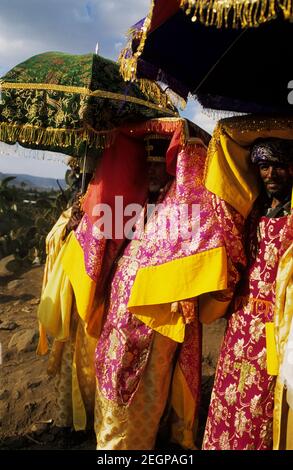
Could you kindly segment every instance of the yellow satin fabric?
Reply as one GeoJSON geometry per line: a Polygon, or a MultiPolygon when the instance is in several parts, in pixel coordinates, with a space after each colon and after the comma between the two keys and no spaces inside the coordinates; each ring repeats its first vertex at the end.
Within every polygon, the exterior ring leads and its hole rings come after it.
{"type": "Polygon", "coordinates": [[[196,405],[187,383],[178,362],[177,362],[174,373],[172,382],[171,401],[171,405],[175,414],[176,419],[172,420],[171,428],[172,432],[171,437],[172,441],[178,444],[185,449],[196,449],[194,443],[195,439],[196,425],[194,421],[195,417],[195,411],[196,405]]]}
{"type": "Polygon", "coordinates": [[[288,415],[287,429],[286,446],[286,450],[293,450],[293,411],[290,407],[288,415]]]}
{"type": "Polygon", "coordinates": [[[76,303],[78,312],[81,318],[86,321],[88,313],[91,308],[93,301],[95,286],[95,282],[87,275],[85,268],[83,251],[78,241],[73,233],[68,243],[62,259],[62,266],[65,272],[69,274],[71,283],[75,294],[76,303]]]}
{"type": "Polygon", "coordinates": [[[94,417],[95,395],[96,382],[94,360],[94,355],[96,344],[96,339],[89,336],[85,330],[85,326],[79,318],[76,334],[74,352],[72,366],[72,392],[73,414],[73,423],[75,431],[84,430],[88,427],[92,427],[94,417]]]}
{"type": "Polygon", "coordinates": [[[42,298],[38,310],[38,317],[40,322],[47,331],[59,341],[63,341],[69,338],[70,332],[70,326],[71,312],[73,297],[73,291],[69,280],[62,267],[61,261],[66,245],[65,243],[62,247],[58,255],[43,293],[42,298]]]}
{"type": "MultiPolygon", "coordinates": [[[[88,425],[89,419],[93,419],[95,387],[94,352],[97,340],[87,335],[83,321],[74,314],[74,295],[70,280],[63,268],[63,258],[68,247],[72,245],[71,239],[76,240],[72,231],[64,242],[63,238],[65,229],[71,213],[71,208],[61,216],[47,237],[47,258],[43,284],[43,290],[38,312],[41,333],[38,352],[44,353],[48,350],[45,331],[53,335],[55,339],[49,359],[48,368],[48,374],[55,376],[58,372],[57,387],[57,410],[59,410],[57,421],[60,426],[73,425],[75,430],[84,430],[88,425]]],[[[77,244],[73,243],[75,251],[77,244]]],[[[80,284],[80,290],[84,284],[80,284]]]]}
{"type": "Polygon", "coordinates": [[[81,246],[76,238],[74,233],[72,233],[62,257],[62,266],[73,288],[78,313],[81,318],[86,324],[87,332],[93,337],[98,338],[100,333],[103,315],[103,303],[99,304],[95,303],[100,299],[95,299],[96,286],[96,282],[90,278],[86,271],[84,259],[84,254],[81,246]]]}
{"type": "Polygon", "coordinates": [[[133,285],[130,298],[128,305],[129,310],[140,320],[151,328],[177,342],[184,342],[185,327],[181,313],[176,312],[171,312],[171,303],[177,301],[196,297],[208,291],[215,291],[227,289],[227,267],[226,252],[224,247],[218,247],[205,252],[178,259],[159,265],[141,268],[138,272],[133,285]]]}
{"type": "Polygon", "coordinates": [[[94,353],[96,344],[96,340],[87,335],[84,325],[73,307],[72,312],[70,335],[69,340],[65,342],[55,341],[53,347],[57,348],[57,354],[50,353],[50,373],[54,375],[58,372],[56,379],[56,388],[57,406],[55,414],[55,420],[57,425],[62,427],[67,426],[73,426],[76,431],[92,428],[93,424],[95,392],[95,380],[94,353]],[[62,346],[61,356],[59,353],[60,345],[62,346]]]}
{"type": "Polygon", "coordinates": [[[292,126],[293,128],[293,117],[267,118],[262,118],[252,115],[231,118],[220,120],[213,134],[213,136],[208,148],[208,156],[204,183],[207,189],[214,193],[227,202],[245,217],[248,215],[257,196],[258,196],[260,187],[257,173],[250,159],[250,148],[256,139],[261,138],[276,137],[286,139],[293,139],[292,126]]]}
{"type": "MultiPolygon", "coordinates": [[[[46,238],[46,261],[44,271],[42,287],[42,295],[45,288],[47,284],[49,275],[53,268],[56,259],[61,248],[64,243],[63,238],[65,234],[65,229],[68,222],[71,216],[72,208],[69,208],[63,212],[51,230],[48,234],[46,238]]],[[[39,321],[39,340],[37,350],[37,354],[42,355],[46,354],[48,351],[48,346],[46,334],[46,331],[43,325],[39,321]]]]}
{"type": "Polygon", "coordinates": [[[278,375],[279,367],[279,362],[278,358],[275,338],[274,323],[272,322],[266,322],[265,326],[266,334],[266,341],[267,363],[267,371],[269,375],[278,375]]]}
{"type": "Polygon", "coordinates": [[[69,221],[72,211],[72,207],[63,212],[51,230],[48,234],[46,238],[46,262],[44,271],[43,284],[43,290],[46,285],[48,280],[48,277],[53,268],[56,259],[62,246],[63,246],[66,226],[69,221]]]}
{"type": "MultiPolygon", "coordinates": [[[[280,260],[277,277],[276,292],[276,301],[274,321],[275,325],[275,331],[277,351],[280,365],[281,365],[284,357],[284,352],[290,329],[291,323],[293,320],[293,245],[292,243],[280,260]]],[[[273,447],[275,450],[280,448],[283,422],[287,420],[283,415],[284,405],[283,407],[284,393],[284,388],[278,376],[275,389],[273,425],[273,447]]],[[[293,432],[292,425],[292,409],[290,412],[290,418],[284,426],[288,426],[287,431],[288,443],[290,440],[290,436],[293,432]]]]}

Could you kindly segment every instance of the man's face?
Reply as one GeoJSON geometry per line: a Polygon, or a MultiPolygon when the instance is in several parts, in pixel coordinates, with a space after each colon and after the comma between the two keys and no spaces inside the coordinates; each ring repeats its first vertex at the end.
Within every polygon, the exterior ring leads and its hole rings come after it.
{"type": "Polygon", "coordinates": [[[260,175],[265,187],[268,194],[272,197],[283,197],[287,195],[290,191],[292,186],[293,176],[293,164],[288,165],[284,165],[279,163],[275,163],[267,162],[269,163],[264,163],[259,166],[260,175]]]}
{"type": "Polygon", "coordinates": [[[160,189],[164,187],[170,178],[170,175],[167,173],[166,168],[166,164],[163,162],[148,162],[148,167],[149,187],[149,191],[152,193],[158,192],[160,189]]]}

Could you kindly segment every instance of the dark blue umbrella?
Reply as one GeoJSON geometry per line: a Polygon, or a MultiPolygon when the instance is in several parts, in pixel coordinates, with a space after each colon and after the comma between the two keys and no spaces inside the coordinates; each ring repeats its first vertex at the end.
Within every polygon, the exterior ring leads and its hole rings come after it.
{"type": "MultiPolygon", "coordinates": [[[[291,46],[293,39],[293,23],[285,20],[282,8],[272,18],[269,11],[262,17],[251,10],[252,21],[244,27],[240,20],[235,20],[235,11],[227,10],[226,21],[220,21],[221,15],[214,13],[214,17],[208,16],[208,7],[217,4],[216,0],[204,2],[206,6],[200,18],[205,22],[195,21],[197,0],[181,2],[196,5],[189,10],[189,16],[181,9],[179,0],[168,0],[168,7],[163,0],[155,0],[149,23],[144,23],[144,29],[139,23],[133,27],[128,47],[121,53],[121,68],[126,79],[142,78],[161,81],[185,100],[189,93],[196,97],[206,108],[243,112],[292,112],[293,108],[288,99],[289,90],[288,85],[293,78],[293,50],[291,46]]],[[[261,0],[252,2],[248,1],[241,3],[261,6],[261,0]]],[[[234,4],[228,1],[219,4],[234,4]]]]}

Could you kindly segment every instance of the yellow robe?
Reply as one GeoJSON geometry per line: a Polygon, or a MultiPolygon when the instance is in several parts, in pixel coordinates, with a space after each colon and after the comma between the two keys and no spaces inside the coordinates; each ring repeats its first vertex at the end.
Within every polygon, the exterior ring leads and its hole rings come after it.
{"type": "Polygon", "coordinates": [[[90,420],[93,416],[95,389],[94,352],[96,340],[88,336],[85,331],[84,322],[77,316],[72,288],[68,278],[63,269],[61,262],[64,250],[72,233],[64,241],[65,229],[71,215],[71,208],[62,213],[60,217],[46,238],[46,250],[47,256],[43,281],[41,302],[38,311],[38,315],[40,323],[40,336],[37,354],[46,354],[48,350],[46,331],[50,333],[55,339],[53,344],[48,363],[48,374],[53,376],[57,375],[56,389],[57,401],[57,411],[56,424],[60,426],[73,425],[76,430],[83,430],[90,424],[90,420]]]}
{"type": "MultiPolygon", "coordinates": [[[[277,348],[279,367],[283,363],[285,347],[287,342],[293,317],[293,245],[292,243],[280,260],[279,268],[277,277],[276,296],[275,323],[275,328],[277,348]]],[[[289,450],[293,450],[293,410],[288,405],[286,398],[287,393],[278,374],[275,390],[275,401],[273,427],[273,446],[274,450],[284,449],[289,450]]]]}

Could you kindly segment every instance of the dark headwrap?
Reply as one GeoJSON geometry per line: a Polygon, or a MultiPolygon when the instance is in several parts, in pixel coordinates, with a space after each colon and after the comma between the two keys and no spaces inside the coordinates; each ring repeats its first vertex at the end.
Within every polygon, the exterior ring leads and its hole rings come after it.
{"type": "Polygon", "coordinates": [[[269,138],[256,141],[252,148],[251,153],[251,158],[252,162],[256,164],[269,163],[278,163],[288,165],[291,161],[293,164],[293,140],[288,140],[277,138],[269,138]]]}

